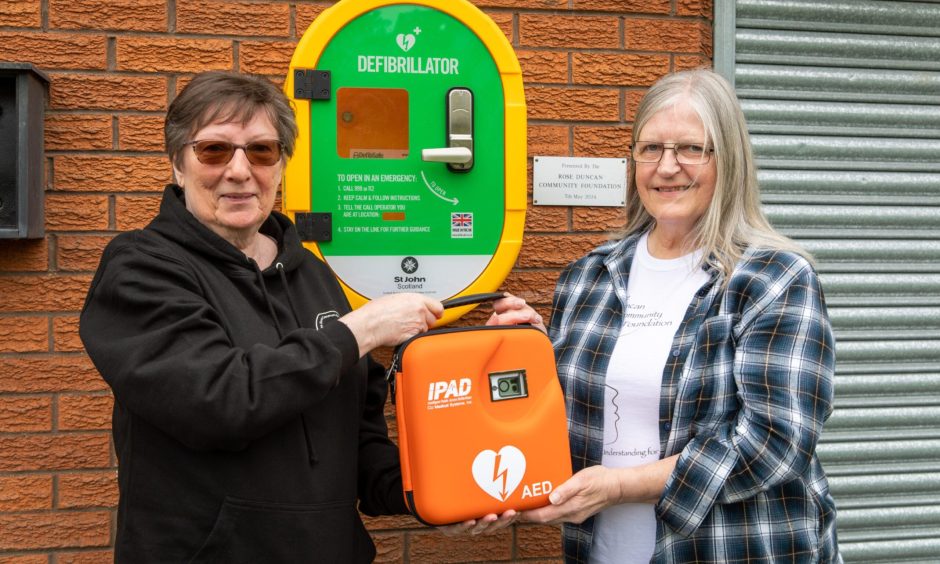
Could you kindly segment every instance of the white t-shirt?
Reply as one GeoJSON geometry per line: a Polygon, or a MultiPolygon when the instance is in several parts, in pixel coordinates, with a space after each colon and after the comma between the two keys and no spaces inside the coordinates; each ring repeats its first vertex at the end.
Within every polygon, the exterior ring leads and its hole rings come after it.
{"type": "MultiPolygon", "coordinates": [[[[659,459],[659,410],[662,376],[674,336],[696,291],[708,280],[708,275],[700,266],[702,252],[696,252],[674,259],[657,259],[650,255],[647,246],[648,236],[644,235],[638,242],[627,287],[627,308],[620,334],[612,354],[607,372],[604,408],[604,447],[602,463],[606,467],[630,467],[650,463],[659,459]]],[[[589,561],[596,564],[648,563],[654,551],[656,532],[654,506],[646,503],[614,505],[598,514],[589,561]]]]}

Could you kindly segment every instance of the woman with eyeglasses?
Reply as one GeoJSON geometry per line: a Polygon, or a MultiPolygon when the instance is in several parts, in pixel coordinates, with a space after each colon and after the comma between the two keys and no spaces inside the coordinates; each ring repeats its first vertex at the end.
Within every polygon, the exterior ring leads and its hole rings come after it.
{"type": "Polygon", "coordinates": [[[565,562],[602,563],[666,562],[670,563],[841,562],[836,539],[834,502],[815,450],[833,404],[834,341],[819,280],[807,253],[773,229],[761,211],[754,159],[743,114],[730,84],[712,71],[696,70],[668,75],[652,86],[639,105],[634,126],[627,200],[627,224],[622,236],[569,265],[558,281],[549,328],[566,397],[575,476],[550,493],[551,506],[523,513],[521,519],[545,523],[564,523],[565,562]]]}
{"type": "MultiPolygon", "coordinates": [[[[228,563],[371,562],[376,552],[357,510],[370,515],[406,513],[397,450],[388,437],[384,414],[386,387],[383,369],[367,354],[377,346],[394,345],[429,328],[443,312],[439,301],[413,293],[377,298],[353,312],[330,270],[305,249],[289,219],[272,210],[286,160],[294,151],[297,127],[287,98],[267,79],[222,72],[197,75],[172,102],[165,120],[166,147],[176,182],[166,187],[157,217],[145,228],[117,236],[105,250],[81,315],[80,333],[88,354],[114,393],[113,429],[120,492],[115,545],[116,562],[224,562],[228,563]]],[[[504,310],[511,300],[498,301],[504,310]]]]}

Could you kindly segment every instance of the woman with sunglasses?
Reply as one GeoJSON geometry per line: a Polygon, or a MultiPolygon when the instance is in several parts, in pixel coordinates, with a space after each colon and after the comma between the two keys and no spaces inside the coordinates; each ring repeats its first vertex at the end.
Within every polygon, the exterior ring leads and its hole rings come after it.
{"type": "Polygon", "coordinates": [[[664,563],[823,562],[841,561],[836,540],[835,508],[815,446],[833,406],[834,341],[819,280],[807,253],[772,228],[761,211],[754,159],[743,114],[729,83],[711,71],[697,70],[668,75],[653,85],[640,103],[635,120],[627,198],[627,226],[619,239],[597,248],[567,267],[557,283],[549,329],[567,402],[574,476],[549,494],[551,505],[521,514],[523,520],[563,524],[566,563],[664,563]]]}
{"type": "Polygon", "coordinates": [[[367,353],[378,346],[393,345],[428,329],[443,312],[440,302],[417,294],[386,295],[352,311],[331,271],[304,248],[290,220],[273,209],[285,162],[293,152],[297,128],[287,98],[266,79],[221,72],[197,75],[172,102],[165,120],[166,147],[176,181],[164,190],[159,214],[146,228],[117,236],[106,248],[81,315],[80,333],[87,352],[114,393],[113,429],[120,492],[115,547],[116,562],[370,562],[376,552],[356,509],[371,515],[405,513],[397,450],[388,437],[384,414],[386,390],[383,370],[367,353]]]}

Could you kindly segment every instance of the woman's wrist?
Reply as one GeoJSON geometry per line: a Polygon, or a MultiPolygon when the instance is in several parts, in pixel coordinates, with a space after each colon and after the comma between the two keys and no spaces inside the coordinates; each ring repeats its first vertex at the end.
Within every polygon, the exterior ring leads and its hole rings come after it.
{"type": "Polygon", "coordinates": [[[611,505],[627,503],[636,503],[635,494],[637,483],[636,468],[619,468],[612,471],[614,478],[615,487],[612,490],[611,501],[611,505]]]}
{"type": "Polygon", "coordinates": [[[678,454],[643,466],[612,469],[611,473],[613,485],[610,490],[609,498],[613,504],[632,503],[644,503],[657,504],[665,489],[665,485],[675,466],[678,454]]]}

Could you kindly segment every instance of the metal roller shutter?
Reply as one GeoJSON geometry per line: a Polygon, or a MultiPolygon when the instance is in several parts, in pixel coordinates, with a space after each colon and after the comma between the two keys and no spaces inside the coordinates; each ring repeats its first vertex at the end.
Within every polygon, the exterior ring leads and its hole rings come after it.
{"type": "Polygon", "coordinates": [[[819,449],[839,509],[838,524],[840,543],[846,562],[940,562],[940,2],[776,0],[717,0],[715,8],[715,69],[733,81],[749,121],[767,213],[776,226],[815,253],[837,336],[836,410],[828,423],[819,449]]]}

